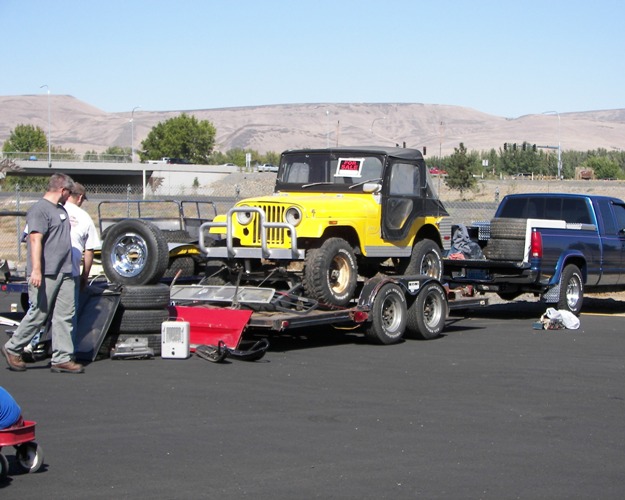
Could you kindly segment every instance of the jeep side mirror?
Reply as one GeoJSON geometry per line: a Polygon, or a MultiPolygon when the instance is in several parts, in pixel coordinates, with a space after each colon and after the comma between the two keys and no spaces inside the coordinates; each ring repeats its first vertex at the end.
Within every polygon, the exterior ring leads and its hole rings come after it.
{"type": "Polygon", "coordinates": [[[382,186],[378,183],[371,182],[369,183],[365,183],[363,186],[363,192],[368,193],[379,193],[381,190],[382,186]]]}

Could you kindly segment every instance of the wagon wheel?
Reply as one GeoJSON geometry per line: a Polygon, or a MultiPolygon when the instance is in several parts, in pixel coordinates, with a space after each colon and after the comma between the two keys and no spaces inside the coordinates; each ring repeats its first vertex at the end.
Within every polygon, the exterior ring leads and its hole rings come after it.
{"type": "Polygon", "coordinates": [[[9,466],[7,458],[2,454],[0,452],[0,483],[5,481],[7,479],[9,470],[9,466]]]}
{"type": "Polygon", "coordinates": [[[44,457],[42,449],[35,441],[21,444],[16,447],[16,456],[19,465],[25,472],[30,473],[37,472],[43,463],[44,457]]]}

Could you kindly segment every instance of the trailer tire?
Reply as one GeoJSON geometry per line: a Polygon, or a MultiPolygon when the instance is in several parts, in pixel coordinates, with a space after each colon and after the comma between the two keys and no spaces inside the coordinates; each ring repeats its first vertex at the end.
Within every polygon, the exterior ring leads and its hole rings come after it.
{"type": "Polygon", "coordinates": [[[519,240],[509,239],[490,239],[487,245],[484,249],[484,255],[491,260],[498,260],[523,261],[525,254],[525,248],[524,244],[521,244],[519,240]]]}
{"type": "Polygon", "coordinates": [[[159,281],[167,268],[169,261],[168,245],[159,228],[150,222],[138,219],[126,219],[110,227],[102,247],[102,263],[106,277],[112,282],[127,285],[142,285],[153,284],[159,281]]]}
{"type": "Polygon", "coordinates": [[[309,297],[325,304],[337,306],[344,306],[352,299],[356,288],[358,271],[354,252],[350,244],[344,238],[328,238],[319,248],[308,250],[306,254],[303,285],[309,297]]]}
{"type": "Polygon", "coordinates": [[[181,257],[176,257],[171,259],[170,263],[163,276],[167,278],[174,278],[180,270],[180,276],[184,277],[195,276],[195,261],[192,257],[186,256],[181,257]]]}
{"type": "Polygon", "coordinates": [[[365,334],[368,339],[374,343],[387,345],[399,342],[402,339],[406,329],[407,319],[407,307],[406,298],[401,287],[393,283],[387,283],[379,290],[374,299],[371,309],[371,313],[372,321],[365,326],[365,334]]]}
{"type": "Polygon", "coordinates": [[[159,283],[152,285],[144,285],[140,286],[126,285],[122,287],[120,298],[120,302],[125,310],[146,310],[163,309],[169,305],[170,297],[170,289],[166,284],[159,283]]]}
{"type": "Polygon", "coordinates": [[[413,247],[410,258],[400,260],[399,273],[403,275],[426,275],[438,280],[442,278],[443,269],[442,254],[440,248],[436,242],[428,239],[424,239],[416,243],[413,247]]]}
{"type": "Polygon", "coordinates": [[[444,328],[448,313],[448,304],[445,290],[439,283],[431,282],[426,284],[409,307],[407,313],[407,322],[406,337],[424,340],[428,340],[436,338],[440,336],[444,328]]]}
{"type": "Polygon", "coordinates": [[[495,239],[522,240],[524,241],[526,237],[527,219],[511,218],[495,218],[491,220],[490,227],[490,238],[495,239]]]}
{"type": "Polygon", "coordinates": [[[570,264],[563,269],[560,281],[560,289],[559,300],[557,305],[558,309],[564,309],[576,315],[580,315],[583,302],[583,292],[584,288],[582,274],[579,268],[576,265],[570,264]]]}

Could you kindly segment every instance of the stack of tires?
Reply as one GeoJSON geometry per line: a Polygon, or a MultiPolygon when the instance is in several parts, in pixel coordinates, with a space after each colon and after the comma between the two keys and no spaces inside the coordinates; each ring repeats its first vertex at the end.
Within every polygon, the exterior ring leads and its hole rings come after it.
{"type": "Polygon", "coordinates": [[[161,324],[169,319],[168,307],[170,298],[168,285],[158,283],[150,285],[126,285],[122,287],[120,303],[110,329],[112,339],[111,348],[117,343],[125,341],[131,338],[139,337],[148,338],[148,347],[153,349],[155,355],[161,355],[161,324]]]}
{"type": "Polygon", "coordinates": [[[164,275],[169,265],[169,254],[167,241],[160,229],[151,222],[139,219],[126,219],[109,228],[105,235],[102,247],[102,263],[106,277],[112,283],[120,285],[121,292],[120,303],[112,322],[100,353],[108,355],[116,343],[135,337],[147,338],[149,347],[153,349],[155,355],[161,355],[161,325],[169,317],[168,308],[170,297],[170,290],[168,286],[159,282],[164,275]]]}
{"type": "Polygon", "coordinates": [[[490,260],[515,261],[523,261],[525,252],[525,244],[527,224],[527,219],[507,218],[495,218],[491,220],[490,229],[490,238],[484,250],[485,256],[490,260]]]}

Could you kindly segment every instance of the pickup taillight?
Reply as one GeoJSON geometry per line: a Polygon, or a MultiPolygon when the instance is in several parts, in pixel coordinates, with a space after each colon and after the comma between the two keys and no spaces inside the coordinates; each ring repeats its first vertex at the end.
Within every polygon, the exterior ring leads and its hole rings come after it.
{"type": "Polygon", "coordinates": [[[542,239],[541,233],[534,229],[531,234],[531,241],[530,254],[532,258],[542,258],[543,254],[543,250],[542,239]]]}

